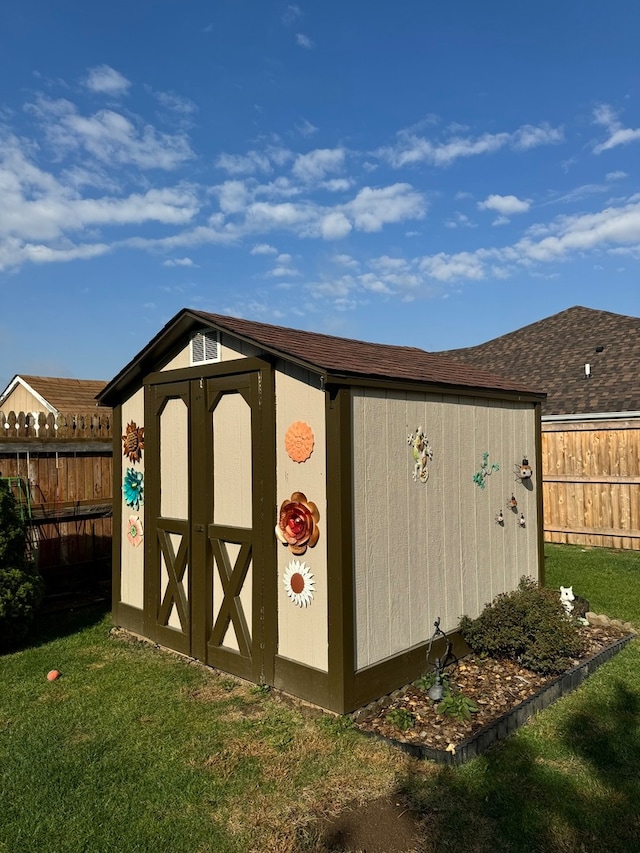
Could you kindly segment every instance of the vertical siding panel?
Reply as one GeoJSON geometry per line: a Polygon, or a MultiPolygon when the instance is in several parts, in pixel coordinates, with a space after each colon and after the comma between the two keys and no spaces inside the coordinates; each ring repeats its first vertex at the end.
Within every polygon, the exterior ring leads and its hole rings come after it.
{"type": "MultiPolygon", "coordinates": [[[[379,481],[382,472],[383,482],[389,484],[385,453],[380,444],[380,437],[384,435],[387,442],[390,438],[385,435],[384,406],[368,397],[374,392],[366,391],[365,396],[365,426],[364,447],[366,476],[365,489],[365,519],[355,519],[356,524],[364,523],[367,530],[366,561],[372,569],[368,589],[368,608],[371,618],[369,641],[370,656],[374,661],[388,656],[390,645],[390,628],[388,618],[389,599],[391,595],[388,568],[380,556],[386,557],[388,529],[393,498],[391,490],[387,491],[379,481]],[[387,506],[387,497],[391,498],[391,506],[387,506]]],[[[406,535],[406,520],[399,520],[398,537],[406,535]]]]}
{"type": "MultiPolygon", "coordinates": [[[[473,434],[469,427],[470,420],[473,416],[473,406],[463,398],[451,398],[447,403],[445,409],[445,443],[443,449],[443,479],[441,496],[443,517],[443,556],[438,598],[438,616],[442,617],[442,630],[449,630],[455,627],[455,617],[451,614],[459,607],[461,576],[461,526],[463,520],[460,516],[461,490],[465,481],[473,475],[469,472],[474,451],[473,444],[473,434]]],[[[470,505],[467,510],[473,515],[473,510],[470,505]]]]}
{"type": "Polygon", "coordinates": [[[277,554],[278,636],[278,654],[326,672],[328,665],[327,539],[330,534],[327,527],[325,395],[317,376],[294,365],[284,362],[278,362],[275,379],[276,387],[276,463],[278,508],[295,491],[302,491],[309,500],[317,504],[320,515],[320,536],[316,546],[297,558],[284,546],[278,544],[277,554]],[[313,599],[308,608],[295,606],[287,596],[283,582],[283,574],[292,559],[300,559],[307,565],[314,578],[315,590],[313,599]],[[298,463],[289,458],[285,446],[285,435],[291,424],[297,421],[307,422],[314,434],[314,450],[306,461],[298,463]]]}
{"type": "Polygon", "coordinates": [[[356,668],[361,668],[369,664],[370,658],[369,640],[370,630],[370,616],[368,607],[369,595],[369,575],[363,555],[367,549],[367,527],[358,520],[366,518],[365,505],[366,478],[364,453],[355,453],[355,449],[365,447],[365,398],[359,393],[353,393],[352,398],[353,458],[353,508],[354,528],[353,535],[354,549],[355,597],[356,641],[356,668]]]}
{"type": "Polygon", "coordinates": [[[406,442],[405,405],[406,394],[388,391],[385,408],[386,432],[388,439],[385,443],[385,465],[387,481],[391,486],[388,506],[386,495],[381,495],[381,508],[387,520],[384,525],[387,534],[386,557],[389,579],[389,615],[390,647],[399,650],[411,646],[411,597],[413,588],[411,567],[408,556],[408,546],[411,536],[411,527],[416,521],[410,514],[401,511],[407,502],[407,480],[406,475],[408,446],[406,442]]]}

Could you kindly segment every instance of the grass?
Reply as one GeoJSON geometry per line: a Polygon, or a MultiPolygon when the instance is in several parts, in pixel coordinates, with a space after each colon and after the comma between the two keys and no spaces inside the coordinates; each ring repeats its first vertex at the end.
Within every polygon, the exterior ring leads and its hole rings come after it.
{"type": "MultiPolygon", "coordinates": [[[[0,853],[95,853],[170,850],[174,853],[222,853],[326,851],[318,837],[323,820],[350,803],[367,802],[384,795],[399,798],[419,816],[422,851],[514,851],[518,853],[640,850],[640,779],[640,642],[634,641],[575,692],[540,715],[492,752],[456,770],[416,761],[361,736],[346,720],[311,714],[268,693],[149,645],[112,635],[107,614],[87,611],[41,622],[30,646],[0,659],[0,853]],[[47,682],[45,674],[54,667],[63,672],[59,681],[47,682]]],[[[635,592],[640,572],[640,555],[551,545],[547,550],[547,584],[570,586],[590,600],[592,609],[640,624],[640,597],[635,592]]],[[[344,843],[331,850],[352,850],[344,843]]]]}

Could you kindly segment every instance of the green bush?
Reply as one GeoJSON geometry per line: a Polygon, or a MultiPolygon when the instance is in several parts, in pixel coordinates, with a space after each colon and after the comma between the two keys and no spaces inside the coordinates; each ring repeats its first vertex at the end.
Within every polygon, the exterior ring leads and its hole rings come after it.
{"type": "Polygon", "coordinates": [[[43,584],[36,568],[26,560],[26,531],[24,523],[21,519],[14,497],[7,483],[0,481],[0,649],[10,647],[21,640],[26,634],[31,624],[35,611],[41,600],[43,591],[43,584]]]}
{"type": "Polygon", "coordinates": [[[579,628],[575,622],[567,617],[557,591],[540,587],[531,578],[522,577],[516,591],[499,595],[483,611],[474,621],[465,615],[461,619],[459,629],[466,642],[475,653],[489,656],[493,658],[514,660],[535,672],[542,674],[554,674],[562,672],[571,666],[571,659],[581,655],[583,645],[579,628]]]}

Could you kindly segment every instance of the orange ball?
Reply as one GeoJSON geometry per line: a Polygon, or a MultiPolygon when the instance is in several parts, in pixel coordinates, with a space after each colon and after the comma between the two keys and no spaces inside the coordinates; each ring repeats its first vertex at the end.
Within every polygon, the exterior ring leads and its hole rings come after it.
{"type": "Polygon", "coordinates": [[[60,677],[60,673],[59,671],[54,669],[54,670],[49,671],[47,675],[47,680],[52,681],[56,680],[60,677]]]}

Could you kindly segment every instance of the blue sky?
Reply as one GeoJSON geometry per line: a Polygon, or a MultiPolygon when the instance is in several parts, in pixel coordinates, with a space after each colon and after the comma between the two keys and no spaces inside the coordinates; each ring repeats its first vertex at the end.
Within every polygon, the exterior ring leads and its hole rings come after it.
{"type": "Polygon", "coordinates": [[[640,114],[639,5],[625,0],[535,3],[402,0],[275,2],[268,0],[112,0],[109,5],[65,0],[3,0],[0,20],[0,386],[18,372],[110,379],[184,306],[361,339],[441,349],[477,344],[576,304],[632,315],[640,314],[640,114]]]}

